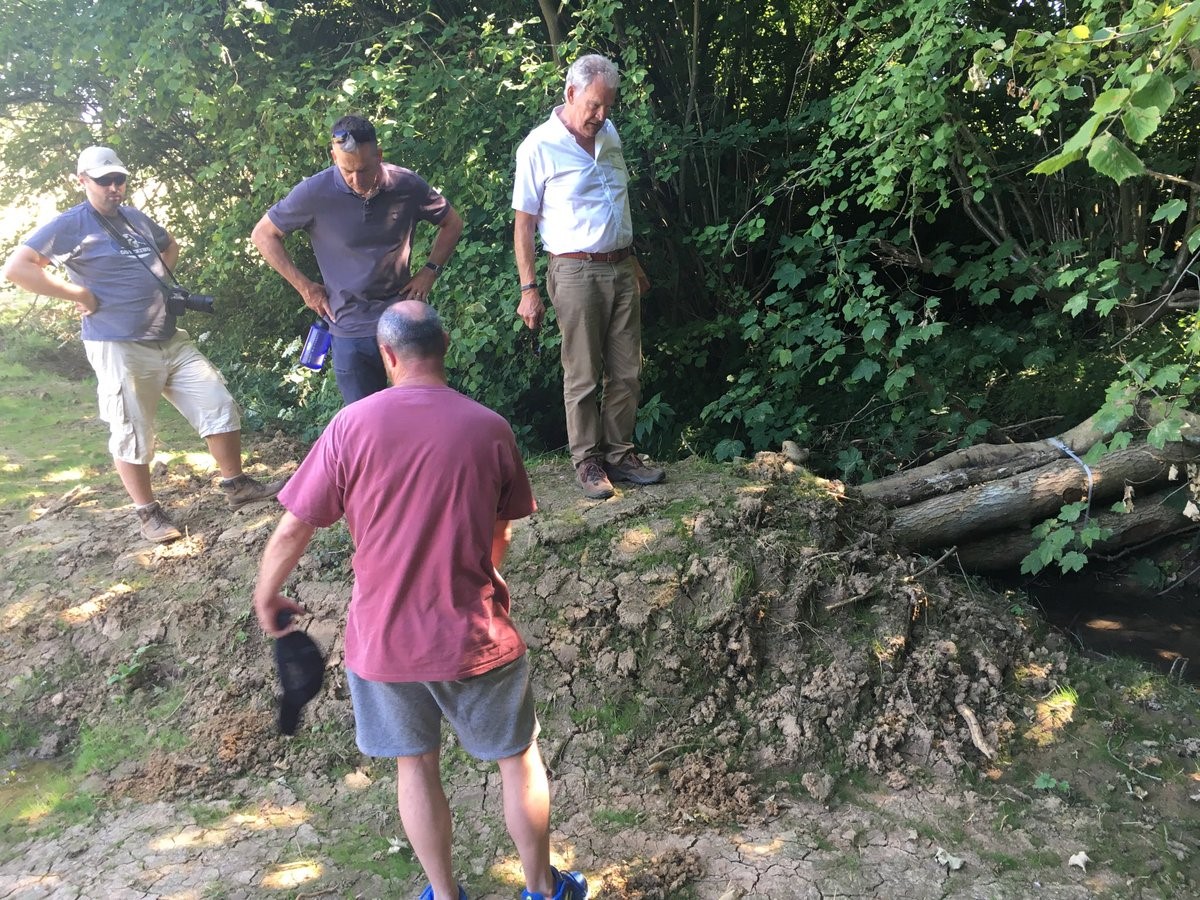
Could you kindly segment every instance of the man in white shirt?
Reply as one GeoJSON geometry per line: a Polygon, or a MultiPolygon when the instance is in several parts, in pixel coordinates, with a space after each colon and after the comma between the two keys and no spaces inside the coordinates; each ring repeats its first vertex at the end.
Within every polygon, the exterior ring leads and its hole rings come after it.
{"type": "Polygon", "coordinates": [[[632,249],[632,228],[628,197],[628,175],[616,129],[607,118],[619,86],[619,73],[612,61],[595,54],[578,58],[566,73],[565,102],[525,138],[517,151],[513,206],[515,213],[514,242],[521,292],[518,314],[531,330],[540,329],[545,309],[536,277],[535,229],[550,257],[546,283],[562,335],[561,353],[568,439],[577,480],[586,497],[603,500],[614,495],[612,480],[644,485],[663,481],[664,470],[646,465],[635,451],[632,440],[640,396],[641,348],[641,295],[650,285],[632,249]]]}

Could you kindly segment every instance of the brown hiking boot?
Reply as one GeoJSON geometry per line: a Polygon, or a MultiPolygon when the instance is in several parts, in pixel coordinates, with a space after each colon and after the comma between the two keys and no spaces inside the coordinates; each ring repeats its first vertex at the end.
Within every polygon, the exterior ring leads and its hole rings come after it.
{"type": "Polygon", "coordinates": [[[237,510],[248,504],[268,500],[276,496],[286,483],[286,479],[265,483],[260,482],[250,476],[243,473],[235,478],[221,481],[221,489],[231,510],[237,510]]]}
{"type": "Polygon", "coordinates": [[[154,502],[143,508],[135,508],[140,522],[140,533],[143,538],[155,543],[166,543],[182,538],[182,532],[174,525],[158,502],[154,502]]]}
{"type": "Polygon", "coordinates": [[[622,458],[618,464],[605,463],[604,468],[611,480],[616,481],[628,482],[637,485],[648,485],[660,483],[665,479],[665,472],[662,468],[646,466],[638,454],[631,449],[622,458]]]}
{"type": "Polygon", "coordinates": [[[576,468],[576,479],[586,497],[597,500],[602,500],[613,496],[614,489],[598,457],[593,457],[584,460],[576,468]]]}

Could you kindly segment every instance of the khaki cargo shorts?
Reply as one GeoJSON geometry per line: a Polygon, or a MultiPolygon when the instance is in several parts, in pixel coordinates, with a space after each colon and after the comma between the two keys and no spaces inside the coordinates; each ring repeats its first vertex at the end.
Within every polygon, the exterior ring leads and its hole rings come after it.
{"type": "Polygon", "coordinates": [[[240,412],[225,384],[223,376],[195,346],[185,331],[179,330],[170,339],[163,341],[83,341],[87,356],[98,378],[99,415],[110,427],[109,449],[114,459],[134,464],[149,464],[154,456],[155,435],[154,424],[159,398],[164,397],[179,411],[202,437],[241,430],[240,412]]]}

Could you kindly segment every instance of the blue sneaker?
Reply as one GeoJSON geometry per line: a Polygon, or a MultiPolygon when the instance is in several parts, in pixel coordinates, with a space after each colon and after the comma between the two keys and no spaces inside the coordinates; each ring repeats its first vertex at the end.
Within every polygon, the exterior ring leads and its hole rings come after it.
{"type": "MultiPolygon", "coordinates": [[[[418,900],[433,900],[433,890],[431,884],[424,889],[418,900]]],[[[460,884],[458,900],[469,900],[466,893],[460,884]]]]}
{"type": "Polygon", "coordinates": [[[549,899],[540,893],[522,890],[521,900],[588,900],[589,895],[587,881],[580,872],[561,872],[552,866],[551,871],[555,885],[555,893],[549,899]]]}

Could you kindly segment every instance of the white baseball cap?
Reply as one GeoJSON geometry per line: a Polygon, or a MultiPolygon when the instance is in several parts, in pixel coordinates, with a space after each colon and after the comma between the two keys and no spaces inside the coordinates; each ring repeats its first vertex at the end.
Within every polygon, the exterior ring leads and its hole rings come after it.
{"type": "Polygon", "coordinates": [[[101,146],[92,146],[85,149],[79,156],[77,167],[77,173],[86,175],[90,178],[96,178],[115,173],[129,175],[128,171],[113,149],[101,146]]]}

